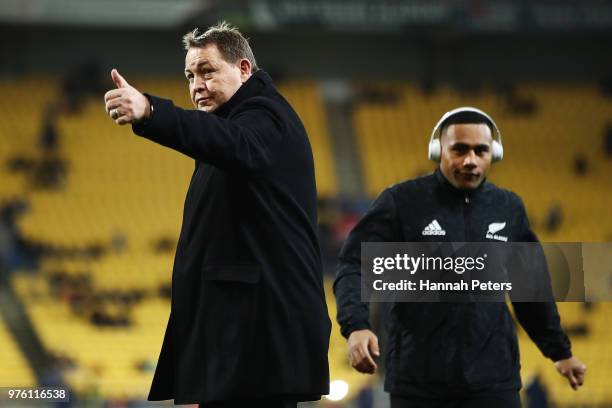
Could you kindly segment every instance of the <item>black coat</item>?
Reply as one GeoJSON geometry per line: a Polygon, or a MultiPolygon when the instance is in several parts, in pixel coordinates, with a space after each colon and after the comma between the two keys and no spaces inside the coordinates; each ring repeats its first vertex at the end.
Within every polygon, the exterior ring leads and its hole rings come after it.
{"type": "Polygon", "coordinates": [[[148,96],[154,108],[153,116],[148,122],[132,126],[135,133],[194,158],[196,164],[187,195],[172,277],[172,303],[169,321],[148,400],[174,399],[176,404],[203,403],[244,398],[284,397],[297,400],[313,400],[328,392],[329,378],[327,354],[331,327],[325,302],[320,251],[317,238],[316,191],[312,152],[306,132],[298,116],[289,104],[277,91],[266,73],[260,70],[244,83],[234,96],[213,113],[176,108],[170,100],[148,96]]]}
{"type": "MultiPolygon", "coordinates": [[[[396,303],[388,305],[386,320],[389,337],[385,350],[387,368],[385,389],[392,394],[429,397],[484,390],[507,390],[521,388],[519,350],[513,321],[505,302],[493,303],[396,303]]],[[[523,204],[518,195],[485,182],[476,190],[462,191],[454,188],[437,169],[434,174],[397,184],[385,190],[350,234],[342,250],[334,289],[338,305],[338,318],[343,335],[347,337],[355,330],[370,328],[367,303],[361,303],[360,264],[361,242],[487,242],[488,225],[492,223],[505,222],[505,228],[498,234],[516,242],[536,242],[537,238],[530,228],[523,204]],[[435,219],[446,235],[429,235],[425,230],[435,219]]],[[[545,356],[555,360],[571,357],[570,342],[560,326],[560,319],[554,302],[513,302],[513,307],[519,321],[545,356]]]]}

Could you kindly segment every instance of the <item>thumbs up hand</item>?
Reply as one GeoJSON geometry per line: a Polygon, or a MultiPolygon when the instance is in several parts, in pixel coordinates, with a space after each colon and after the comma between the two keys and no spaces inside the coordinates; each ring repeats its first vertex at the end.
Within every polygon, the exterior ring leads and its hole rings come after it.
{"type": "Polygon", "coordinates": [[[120,125],[133,124],[149,118],[151,113],[151,107],[148,99],[140,92],[129,84],[119,73],[115,68],[111,72],[111,77],[114,83],[117,88],[109,91],[104,95],[106,111],[115,122],[120,125]]]}
{"type": "Polygon", "coordinates": [[[111,77],[113,81],[117,88],[124,88],[129,86],[129,85],[126,80],[122,77],[116,69],[112,69],[111,72],[111,77]]]}

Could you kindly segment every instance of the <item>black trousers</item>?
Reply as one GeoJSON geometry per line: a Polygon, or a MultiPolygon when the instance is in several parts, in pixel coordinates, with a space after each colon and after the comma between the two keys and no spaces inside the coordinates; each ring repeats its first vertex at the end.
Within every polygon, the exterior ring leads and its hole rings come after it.
{"type": "Polygon", "coordinates": [[[509,391],[503,391],[484,393],[479,393],[460,395],[443,398],[426,398],[391,395],[391,408],[521,408],[521,403],[518,390],[513,390],[509,391]]]}
{"type": "Polygon", "coordinates": [[[218,402],[207,404],[199,404],[200,408],[297,408],[297,402],[293,401],[285,401],[276,399],[272,400],[268,399],[244,399],[246,400],[241,400],[222,402],[218,402]]]}

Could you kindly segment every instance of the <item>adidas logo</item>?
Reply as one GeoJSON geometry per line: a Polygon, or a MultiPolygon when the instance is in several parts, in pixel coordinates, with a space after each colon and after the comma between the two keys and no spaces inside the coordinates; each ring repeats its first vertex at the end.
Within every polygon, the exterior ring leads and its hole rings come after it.
{"type": "Polygon", "coordinates": [[[422,235],[426,236],[433,235],[446,235],[446,231],[441,227],[437,220],[434,219],[430,224],[426,226],[422,232],[422,235]]]}

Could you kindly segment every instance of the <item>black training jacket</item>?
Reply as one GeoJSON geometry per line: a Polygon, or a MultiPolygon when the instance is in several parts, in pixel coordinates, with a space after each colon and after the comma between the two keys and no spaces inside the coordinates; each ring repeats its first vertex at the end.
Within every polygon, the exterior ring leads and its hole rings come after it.
{"type": "MultiPolygon", "coordinates": [[[[507,306],[504,302],[492,303],[393,303],[388,305],[385,321],[389,336],[384,352],[387,366],[385,388],[390,394],[432,397],[456,393],[517,389],[521,387],[519,352],[515,328],[507,306]]],[[[484,181],[478,189],[466,191],[454,188],[437,169],[435,173],[391,186],[383,192],[350,234],[341,251],[334,290],[337,301],[337,317],[343,336],[347,337],[355,330],[370,328],[368,304],[361,302],[361,284],[360,255],[362,242],[488,242],[486,237],[489,224],[505,222],[506,226],[498,233],[515,242],[535,242],[537,238],[530,228],[522,201],[516,194],[484,181]],[[423,231],[434,222],[446,231],[445,235],[423,235],[423,231]]],[[[545,356],[555,361],[571,357],[570,341],[560,326],[560,319],[554,302],[523,303],[515,302],[513,308],[520,323],[545,356]]]]}

